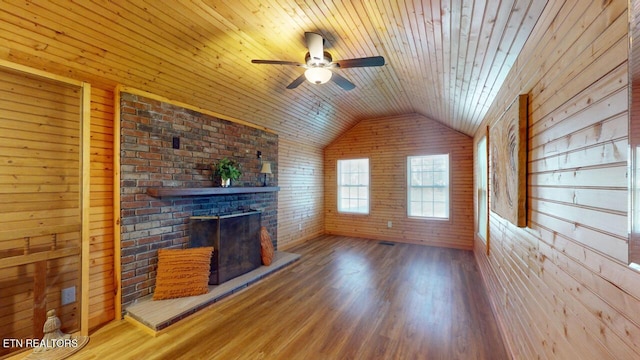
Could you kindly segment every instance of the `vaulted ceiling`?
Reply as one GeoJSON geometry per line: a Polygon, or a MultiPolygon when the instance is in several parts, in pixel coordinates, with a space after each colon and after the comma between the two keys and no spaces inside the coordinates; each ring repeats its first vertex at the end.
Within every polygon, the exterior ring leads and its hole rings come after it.
{"type": "Polygon", "coordinates": [[[117,0],[73,1],[6,1],[0,9],[0,57],[108,87],[124,84],[270,128],[287,137],[323,147],[362,119],[417,112],[469,135],[474,133],[545,6],[547,0],[351,0],[259,0],[121,1],[117,0]],[[325,48],[336,60],[381,55],[387,60],[384,67],[340,69],[340,73],[356,85],[355,89],[346,91],[332,83],[317,85],[306,82],[292,91],[285,87],[303,72],[302,67],[252,64],[251,59],[275,59],[303,62],[306,51],[304,31],[319,32],[326,40],[325,48]]]}

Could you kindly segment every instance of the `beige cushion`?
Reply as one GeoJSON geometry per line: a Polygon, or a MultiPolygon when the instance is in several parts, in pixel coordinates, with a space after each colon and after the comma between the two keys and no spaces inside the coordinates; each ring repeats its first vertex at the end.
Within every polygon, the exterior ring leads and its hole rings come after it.
{"type": "Polygon", "coordinates": [[[183,297],[204,294],[208,292],[208,283],[210,272],[211,255],[214,247],[197,247],[199,248],[179,249],[158,249],[158,261],[156,281],[156,287],[153,296],[154,300],[166,299],[183,297]]]}

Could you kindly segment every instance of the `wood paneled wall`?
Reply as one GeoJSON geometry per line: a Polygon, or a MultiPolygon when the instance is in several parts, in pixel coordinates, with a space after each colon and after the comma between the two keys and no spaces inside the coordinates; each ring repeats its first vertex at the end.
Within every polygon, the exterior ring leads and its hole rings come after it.
{"type": "MultiPolygon", "coordinates": [[[[484,243],[476,239],[475,252],[506,341],[515,359],[545,358],[554,359],[632,359],[640,356],[640,275],[626,267],[628,106],[627,35],[627,1],[554,1],[549,3],[483,123],[493,123],[518,93],[530,93],[528,175],[528,228],[517,228],[492,212],[490,220],[490,255],[486,255],[484,243]]],[[[479,130],[475,137],[476,142],[485,132],[479,130]]]]}
{"type": "Polygon", "coordinates": [[[324,232],[323,201],[323,150],[317,147],[280,137],[278,159],[279,181],[280,191],[278,197],[278,249],[285,249],[294,244],[316,237],[324,232]]]}
{"type": "Polygon", "coordinates": [[[466,249],[471,249],[473,241],[473,180],[472,176],[473,158],[472,139],[430,119],[415,114],[362,121],[325,149],[324,167],[325,171],[324,197],[325,231],[330,234],[344,235],[466,249]],[[408,155],[450,154],[450,220],[427,220],[407,217],[407,195],[406,164],[408,155]],[[369,215],[340,214],[337,210],[337,160],[364,157],[370,158],[370,211],[369,215]],[[392,221],[392,227],[388,229],[388,221],[392,221]]]}
{"type": "Polygon", "coordinates": [[[93,86],[91,100],[91,161],[90,232],[90,250],[89,327],[93,329],[113,319],[115,315],[114,305],[115,293],[114,255],[113,180],[113,105],[114,99],[112,91],[99,89],[93,86]]]}

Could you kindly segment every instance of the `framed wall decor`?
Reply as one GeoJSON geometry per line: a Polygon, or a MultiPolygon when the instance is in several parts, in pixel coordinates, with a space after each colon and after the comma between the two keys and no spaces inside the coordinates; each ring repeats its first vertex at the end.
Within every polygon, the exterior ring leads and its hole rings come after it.
{"type": "Polygon", "coordinates": [[[497,121],[490,127],[490,152],[491,182],[490,190],[491,202],[491,210],[495,213],[519,227],[526,227],[526,195],[527,186],[526,182],[527,154],[528,94],[518,96],[497,121]]]}

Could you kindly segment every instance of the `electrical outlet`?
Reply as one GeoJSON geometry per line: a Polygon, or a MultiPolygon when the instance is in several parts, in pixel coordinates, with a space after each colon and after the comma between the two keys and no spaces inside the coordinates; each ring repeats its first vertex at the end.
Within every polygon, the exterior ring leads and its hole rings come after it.
{"type": "Polygon", "coordinates": [[[302,225],[300,222],[298,229],[300,232],[302,229],[302,225]]]}
{"type": "Polygon", "coordinates": [[[74,286],[62,289],[61,294],[61,305],[67,305],[72,303],[76,301],[76,295],[75,286],[74,286]]]}
{"type": "Polygon", "coordinates": [[[387,227],[390,228],[392,228],[392,221],[388,221],[387,223],[387,227]]]}

